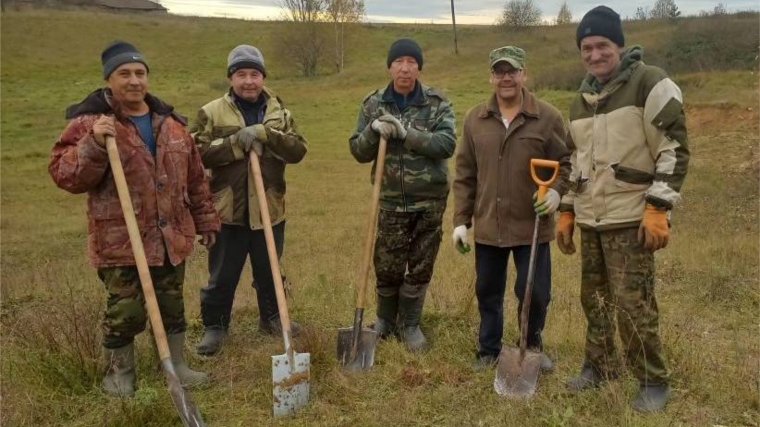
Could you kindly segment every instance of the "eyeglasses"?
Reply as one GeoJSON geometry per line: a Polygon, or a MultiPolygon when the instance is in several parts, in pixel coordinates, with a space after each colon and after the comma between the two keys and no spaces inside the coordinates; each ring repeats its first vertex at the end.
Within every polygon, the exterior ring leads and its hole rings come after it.
{"type": "Polygon", "coordinates": [[[507,76],[507,74],[512,78],[513,78],[519,74],[522,70],[520,69],[515,68],[512,68],[508,69],[496,69],[492,70],[492,74],[495,78],[499,79],[503,79],[506,74],[507,76]]]}

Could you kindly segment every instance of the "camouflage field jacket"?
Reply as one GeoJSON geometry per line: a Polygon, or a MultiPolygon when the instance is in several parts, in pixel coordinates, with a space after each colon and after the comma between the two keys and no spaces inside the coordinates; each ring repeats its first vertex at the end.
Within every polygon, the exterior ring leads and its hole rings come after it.
{"type": "MultiPolygon", "coordinates": [[[[351,153],[361,164],[376,160],[380,137],[370,126],[373,120],[385,114],[390,114],[398,118],[408,131],[405,141],[388,141],[380,200],[380,209],[404,212],[412,212],[433,209],[444,209],[449,190],[447,160],[454,154],[456,141],[455,118],[451,104],[442,92],[417,82],[420,88],[403,111],[399,111],[392,94],[392,82],[383,90],[373,91],[365,97],[360,108],[355,128],[349,140],[351,153]]],[[[371,172],[371,181],[374,181],[374,165],[371,172]]]]}
{"type": "MultiPolygon", "coordinates": [[[[151,109],[153,130],[157,146],[157,155],[153,156],[139,135],[137,129],[129,120],[116,122],[116,141],[148,262],[152,266],[163,266],[166,254],[173,265],[181,263],[192,252],[195,234],[220,230],[220,225],[198,151],[184,125],[184,119],[172,112],[174,108],[147,94],[146,101],[151,109]]],[[[106,91],[96,90],[81,103],[67,109],[67,119],[71,120],[53,147],[48,170],[52,178],[59,187],[72,193],[87,193],[88,235],[89,258],[95,268],[136,265],[106,149],[96,143],[92,134],[92,127],[101,114],[113,113],[104,95],[106,91]]]]}
{"type": "MultiPolygon", "coordinates": [[[[223,223],[234,225],[249,225],[251,229],[262,229],[261,212],[247,156],[236,144],[232,144],[229,137],[245,126],[245,119],[231,96],[229,92],[222,97],[208,103],[198,111],[197,118],[191,130],[205,166],[211,173],[211,186],[216,207],[223,223]]],[[[260,162],[269,212],[273,226],[285,220],[285,201],[286,185],[284,177],[286,164],[301,162],[307,151],[307,142],[298,132],[290,111],[283,107],[282,102],[271,90],[265,87],[261,95],[267,98],[264,115],[261,123],[266,127],[267,139],[260,162]]]]}

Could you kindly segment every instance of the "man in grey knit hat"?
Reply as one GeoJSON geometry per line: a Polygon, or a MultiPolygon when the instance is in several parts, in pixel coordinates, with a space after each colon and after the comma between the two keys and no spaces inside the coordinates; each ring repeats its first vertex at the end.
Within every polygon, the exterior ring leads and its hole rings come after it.
{"type": "MultiPolygon", "coordinates": [[[[276,298],[253,176],[249,172],[248,154],[252,149],[259,155],[266,194],[278,256],[282,256],[285,225],[285,164],[301,162],[307,150],[307,142],[297,131],[292,115],[273,91],[263,84],[267,74],[263,56],[258,48],[248,45],[238,45],[228,54],[227,75],[231,87],[225,95],[201,107],[191,130],[206,169],[211,170],[211,189],[223,225],[217,243],[209,253],[209,281],[201,291],[201,312],[206,334],[196,348],[200,355],[213,355],[220,349],[229,327],[234,296],[246,258],[250,258],[259,311],[259,331],[273,335],[281,330],[276,298]]],[[[299,331],[299,326],[293,321],[291,327],[295,335],[299,331]]]]}

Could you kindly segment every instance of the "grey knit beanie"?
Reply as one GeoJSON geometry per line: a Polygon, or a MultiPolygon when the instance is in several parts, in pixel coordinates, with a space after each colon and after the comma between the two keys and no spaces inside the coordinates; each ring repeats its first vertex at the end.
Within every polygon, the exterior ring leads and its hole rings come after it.
{"type": "Polygon", "coordinates": [[[240,45],[231,50],[228,56],[227,65],[227,76],[228,78],[236,71],[240,69],[251,68],[258,70],[266,77],[266,70],[263,56],[258,48],[248,45],[240,45]]]}

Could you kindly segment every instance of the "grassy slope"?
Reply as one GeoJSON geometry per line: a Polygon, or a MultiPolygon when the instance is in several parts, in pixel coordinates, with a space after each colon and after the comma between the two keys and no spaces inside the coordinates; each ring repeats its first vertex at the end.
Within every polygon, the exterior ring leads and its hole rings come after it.
{"type": "MultiPolygon", "coordinates": [[[[757,142],[758,77],[746,71],[675,76],[682,84],[689,113],[693,161],[670,247],[658,255],[658,286],[665,351],[673,372],[674,400],[665,413],[642,418],[626,406],[636,386],[627,380],[578,396],[567,395],[561,382],[580,365],[585,324],[579,302],[579,258],[554,255],[555,287],[545,337],[549,354],[558,361],[557,372],[542,378],[538,395],[529,402],[504,402],[491,391],[492,374],[470,372],[478,322],[472,291],[473,257],[456,255],[448,243],[450,211],[445,222],[445,235],[423,320],[434,350],[423,356],[408,355],[397,342],[381,343],[372,372],[349,376],[335,367],[333,328],[349,325],[369,192],[367,165],[357,165],[347,152],[346,142],[362,95],[385,82],[384,58],[388,44],[400,35],[419,39],[425,52],[424,80],[446,91],[454,103],[459,123],[468,108],[488,95],[486,60],[489,49],[509,43],[526,47],[533,75],[573,68],[577,60],[572,27],[549,28],[523,35],[506,35],[490,28],[465,28],[460,31],[460,56],[453,55],[450,32],[444,27],[371,26],[359,29],[345,73],[306,80],[297,78],[287,62],[274,51],[273,36],[279,24],[212,19],[120,17],[106,14],[49,13],[10,13],[2,15],[2,220],[2,424],[18,426],[155,426],[178,425],[159,373],[151,368],[149,337],[140,336],[140,391],[133,401],[108,400],[97,391],[97,338],[85,333],[97,327],[103,286],[86,263],[84,199],[56,189],[45,172],[50,146],[64,125],[62,110],[101,83],[99,53],[107,42],[122,37],[141,47],[151,63],[151,91],[173,103],[183,113],[192,116],[197,108],[223,91],[226,53],[237,43],[251,43],[263,49],[269,72],[268,84],[280,92],[311,144],[304,163],[288,168],[290,221],[283,263],[293,287],[292,316],[312,329],[298,344],[312,355],[312,404],[294,419],[271,420],[269,355],[282,353],[279,339],[259,336],[255,324],[255,296],[244,278],[237,294],[232,342],[218,358],[192,361],[217,378],[214,387],[193,393],[211,426],[283,425],[362,426],[385,425],[457,426],[536,425],[756,425],[758,418],[758,346],[755,322],[758,310],[757,174],[744,166],[757,142]]],[[[198,293],[206,278],[204,253],[200,249],[189,263],[186,296],[191,341],[199,338],[198,293]]],[[[657,49],[673,29],[661,23],[629,24],[627,41],[657,49]]],[[[571,92],[543,91],[539,94],[565,112],[571,92]]],[[[506,342],[514,339],[514,297],[508,296],[506,342]]]]}

